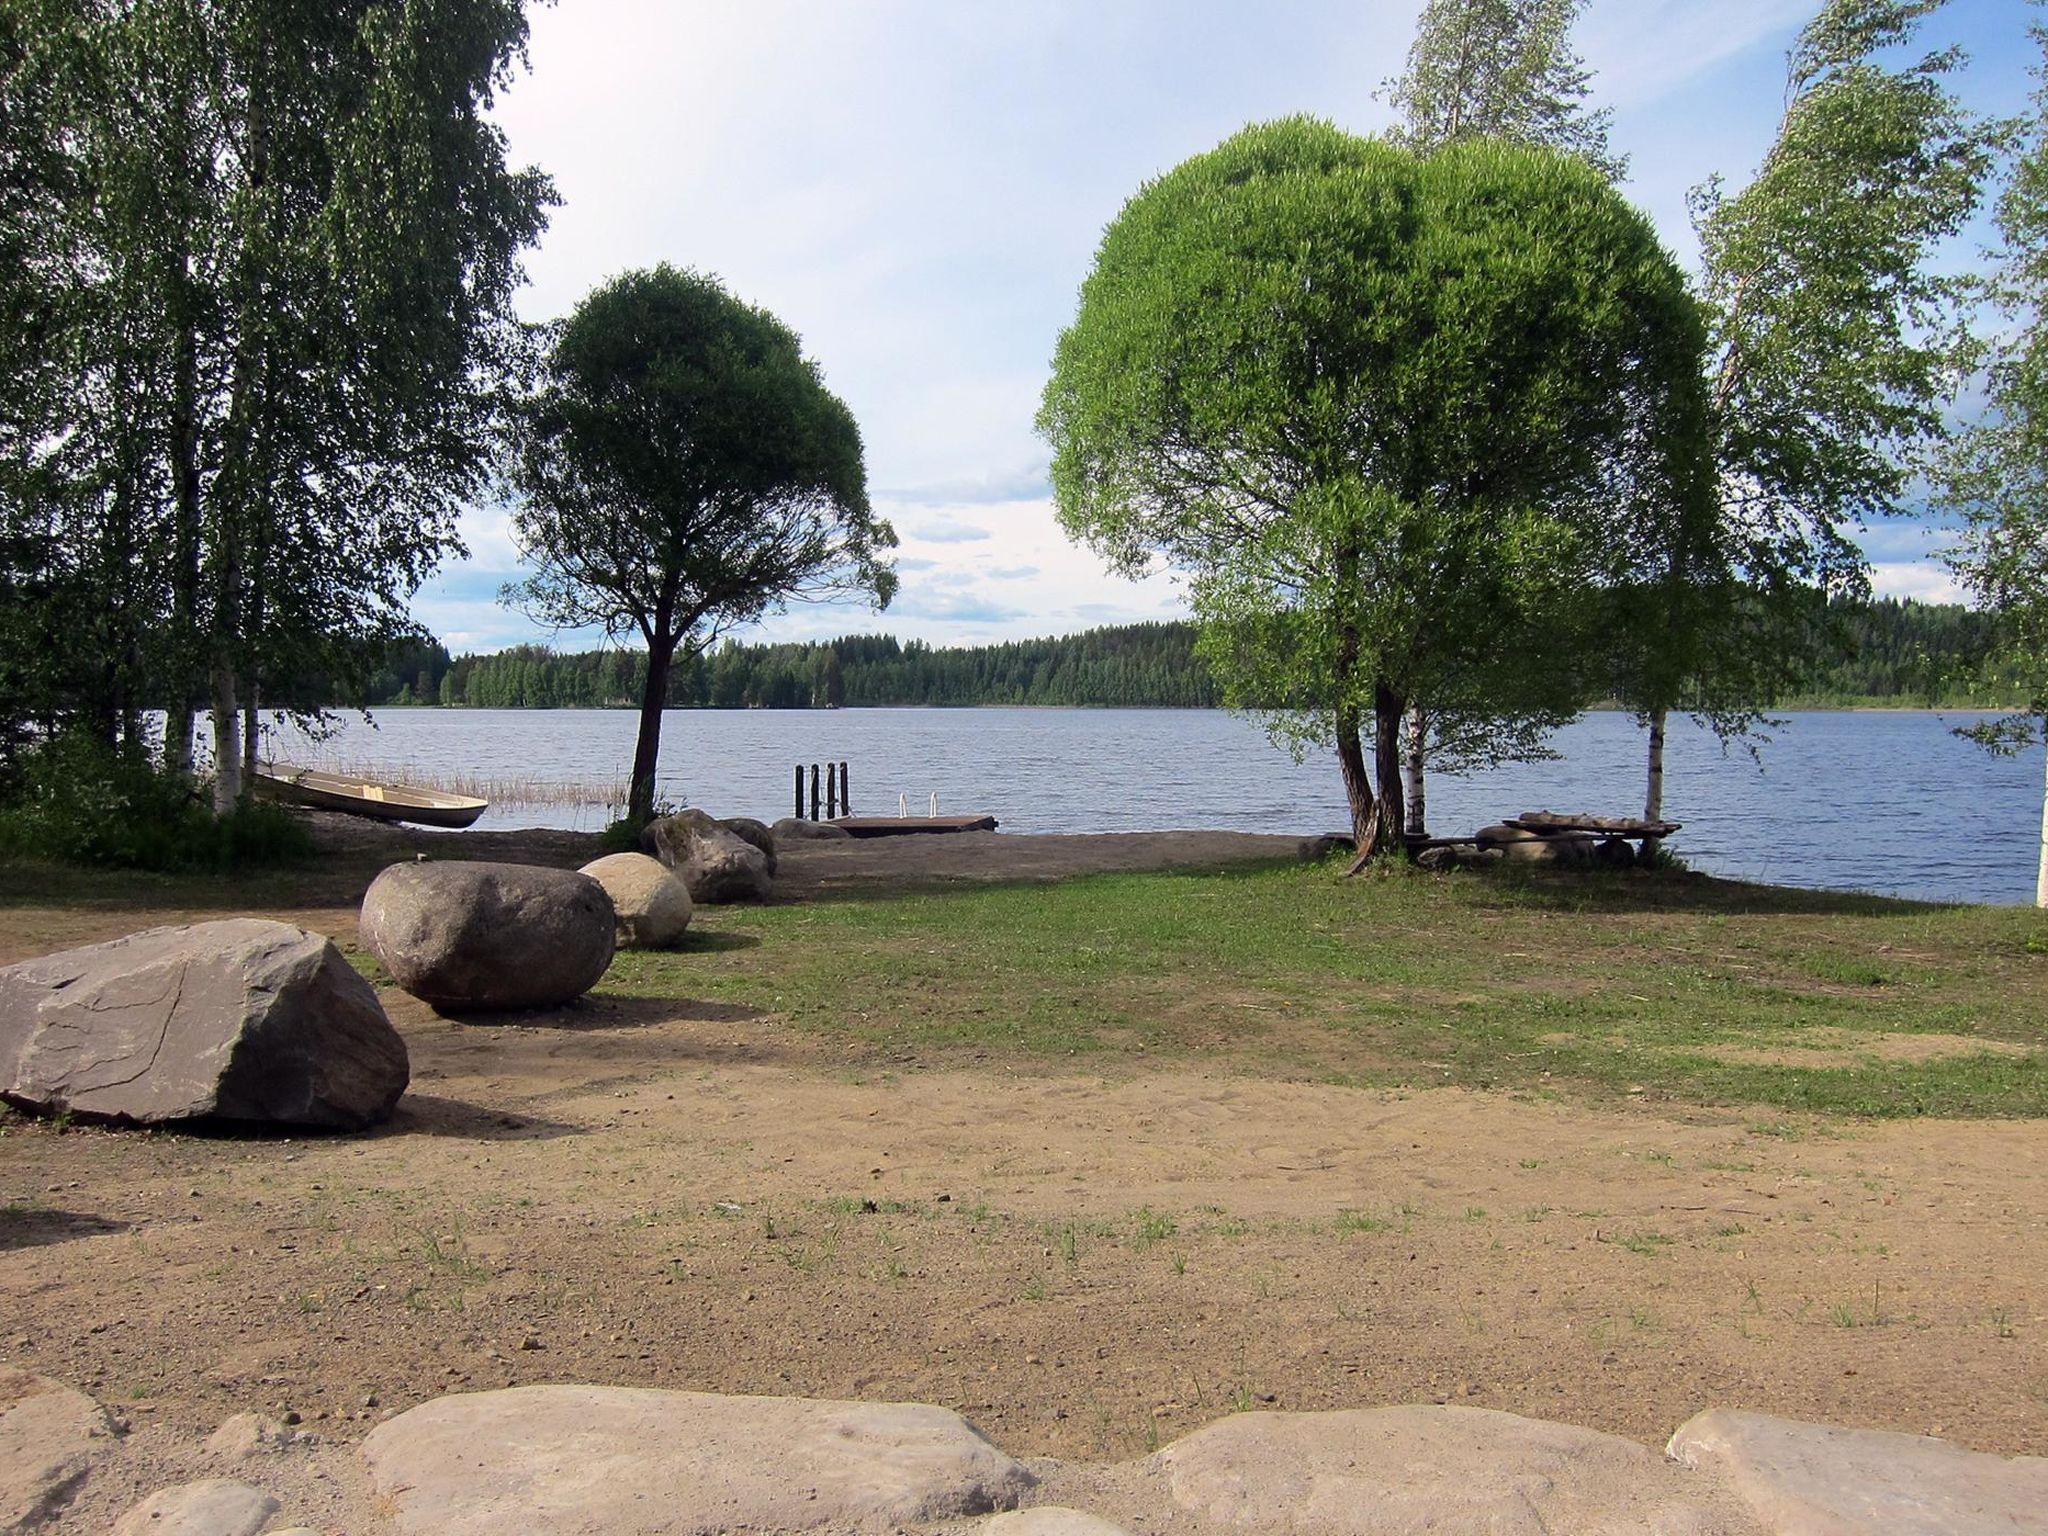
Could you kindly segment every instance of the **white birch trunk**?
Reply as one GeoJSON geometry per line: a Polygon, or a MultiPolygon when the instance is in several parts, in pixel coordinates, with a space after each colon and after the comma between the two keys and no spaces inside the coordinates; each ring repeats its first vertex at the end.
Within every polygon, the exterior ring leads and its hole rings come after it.
{"type": "Polygon", "coordinates": [[[1404,829],[1413,836],[1426,835],[1426,722],[1421,707],[1411,708],[1404,722],[1403,769],[1407,805],[1404,829]]]}
{"type": "MultiPolygon", "coordinates": [[[[2048,770],[2044,770],[2044,791],[2042,836],[2037,878],[2037,906],[2048,909],[2048,770]]],[[[2048,719],[2044,719],[2044,740],[2048,740],[2048,719]]]]}
{"type": "Polygon", "coordinates": [[[214,770],[213,805],[217,815],[225,816],[234,811],[243,793],[241,725],[233,668],[217,664],[212,675],[212,719],[214,770]]]}
{"type": "Polygon", "coordinates": [[[1651,711],[1649,725],[1646,796],[1644,820],[1663,821],[1664,775],[1664,764],[1667,712],[1662,709],[1651,711]]]}

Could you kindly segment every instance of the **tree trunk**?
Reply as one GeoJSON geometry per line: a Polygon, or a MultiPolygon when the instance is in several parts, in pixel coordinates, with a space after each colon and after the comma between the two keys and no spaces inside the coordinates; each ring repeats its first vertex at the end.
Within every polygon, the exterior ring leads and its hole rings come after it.
{"type": "Polygon", "coordinates": [[[1364,755],[1359,717],[1355,713],[1339,712],[1336,721],[1336,749],[1345,788],[1357,858],[1350,870],[1354,873],[1374,854],[1378,833],[1379,815],[1364,755]]]}
{"type": "Polygon", "coordinates": [[[1384,849],[1405,851],[1402,723],[1406,712],[1405,701],[1383,681],[1375,685],[1375,771],[1384,849]]]}
{"type": "MultiPolygon", "coordinates": [[[[2037,879],[2037,906],[2048,909],[2048,776],[2044,776],[2044,795],[2041,850],[2037,879]]],[[[2044,719],[2044,740],[2048,740],[2048,719],[2044,719]]]]}
{"type": "Polygon", "coordinates": [[[220,659],[212,670],[212,718],[215,779],[213,797],[214,811],[224,817],[234,811],[242,796],[243,786],[235,671],[230,663],[220,659]]]}
{"type": "Polygon", "coordinates": [[[190,256],[180,256],[179,326],[170,437],[173,501],[170,644],[166,680],[170,689],[165,730],[164,762],[167,772],[189,776],[192,766],[194,660],[198,651],[197,616],[200,575],[201,512],[197,400],[198,341],[190,311],[190,256]]]}
{"type": "Polygon", "coordinates": [[[628,817],[638,825],[652,819],[660,739],[668,680],[672,664],[675,641],[658,632],[651,641],[629,792],[628,817]]]}
{"type": "Polygon", "coordinates": [[[1650,712],[1649,723],[1646,794],[1644,819],[1654,821],[1663,820],[1664,766],[1667,714],[1666,710],[1659,708],[1650,712]]]}
{"type": "Polygon", "coordinates": [[[1405,831],[1417,836],[1426,835],[1426,789],[1425,784],[1427,723],[1425,713],[1419,704],[1409,708],[1405,723],[1403,747],[1404,757],[1403,768],[1406,785],[1405,831]]]}

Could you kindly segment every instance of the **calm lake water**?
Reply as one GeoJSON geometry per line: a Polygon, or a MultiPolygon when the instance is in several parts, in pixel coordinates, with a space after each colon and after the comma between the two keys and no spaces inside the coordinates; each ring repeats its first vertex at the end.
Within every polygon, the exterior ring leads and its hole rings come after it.
{"type": "MultiPolygon", "coordinates": [[[[846,760],[857,813],[895,814],[901,794],[919,814],[936,792],[942,813],[992,813],[1011,832],[1058,832],[1214,828],[1312,833],[1347,826],[1335,761],[1325,752],[1298,764],[1251,723],[1218,711],[1033,708],[670,712],[663,727],[661,794],[724,815],[789,815],[794,764],[846,760]]],[[[1967,712],[1796,713],[1775,731],[1759,763],[1688,722],[1673,721],[1667,756],[1666,814],[1686,825],[1672,846],[1696,867],[1741,878],[1930,898],[2013,903],[2032,902],[2043,790],[2041,752],[1996,759],[1950,733],[1967,712]]],[[[637,723],[632,711],[388,709],[377,711],[374,725],[352,717],[325,743],[280,738],[276,755],[308,764],[401,765],[417,772],[604,783],[624,779],[637,723]]],[[[1465,832],[1506,815],[1543,808],[1630,815],[1641,810],[1644,740],[1631,717],[1606,712],[1585,717],[1555,738],[1561,759],[1431,781],[1431,830],[1465,832]]],[[[493,809],[480,826],[599,826],[608,816],[603,806],[493,809]]]]}

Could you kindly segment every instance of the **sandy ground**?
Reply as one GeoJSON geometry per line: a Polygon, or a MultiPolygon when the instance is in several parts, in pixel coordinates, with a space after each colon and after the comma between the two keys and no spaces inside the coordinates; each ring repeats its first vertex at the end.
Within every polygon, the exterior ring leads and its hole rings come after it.
{"type": "MultiPolygon", "coordinates": [[[[455,1023],[387,993],[414,1060],[414,1086],[391,1125],[363,1138],[294,1139],[118,1132],[9,1121],[0,1150],[0,1358],[87,1388],[145,1432],[183,1442],[244,1407],[291,1413],[344,1444],[387,1415],[444,1391],[549,1380],[930,1401],[960,1409],[1014,1454],[1121,1459],[1243,1406],[1307,1408],[1450,1400],[1584,1423],[1655,1443],[1697,1409],[1718,1404],[1944,1435],[1985,1450],[2048,1451],[2048,1127],[2032,1122],[1897,1122],[1772,1135],[1740,1114],[1585,1108],[1452,1090],[1388,1093],[1132,1064],[1107,1077],[816,1041],[769,1013],[604,997],[531,1023],[455,1023]]],[[[907,859],[920,881],[986,876],[991,848],[935,838],[804,850],[791,857],[786,891],[857,890],[871,860],[907,859]]],[[[1016,865],[1034,879],[1089,868],[1287,855],[1292,842],[1035,839],[1016,865]]],[[[7,913],[0,961],[183,917],[218,914],[120,906],[7,913]]],[[[352,896],[397,845],[385,840],[329,862],[284,917],[351,937],[352,896]]],[[[564,833],[467,852],[580,861],[588,845],[564,833]]]]}

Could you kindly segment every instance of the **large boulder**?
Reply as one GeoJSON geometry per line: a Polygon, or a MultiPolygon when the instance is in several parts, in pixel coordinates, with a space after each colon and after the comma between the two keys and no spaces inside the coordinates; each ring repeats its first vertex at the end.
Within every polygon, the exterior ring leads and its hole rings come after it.
{"type": "Polygon", "coordinates": [[[144,1124],[206,1118],[359,1129],[387,1116],[409,1081],[408,1053],[372,988],[327,938],[281,922],[233,919],[146,931],[106,943],[35,959],[0,970],[0,1097],[35,1111],[144,1124]]]}
{"type": "Polygon", "coordinates": [[[776,838],[772,829],[760,820],[747,817],[731,817],[720,820],[719,825],[762,853],[766,859],[768,871],[771,877],[776,873],[778,864],[776,838]]]}
{"type": "Polygon", "coordinates": [[[55,1381],[16,1369],[0,1367],[0,1533],[8,1535],[37,1528],[67,1506],[92,1467],[119,1446],[114,1427],[104,1410],[89,1397],[55,1381]]]}
{"type": "Polygon", "coordinates": [[[657,859],[638,853],[618,853],[597,860],[583,867],[581,873],[596,881],[611,900],[616,920],[616,943],[618,948],[666,948],[681,942],[692,916],[692,901],[684,882],[657,859]]]}
{"type": "Polygon", "coordinates": [[[1722,1477],[1737,1491],[1765,1530],[1785,1536],[1999,1536],[2048,1529],[2048,1458],[2006,1457],[1972,1451],[1932,1437],[1804,1423],[1751,1412],[1715,1409],[1699,1414],[1675,1431],[1666,1453],[1680,1463],[1722,1477]]]}
{"type": "Polygon", "coordinates": [[[1587,1429],[1466,1406],[1408,1407],[1302,1413],[1246,1413],[1227,1417],[1168,1446],[1151,1459],[1173,1503],[1204,1528],[1288,1532],[1295,1536],[1421,1536],[1425,1533],[1485,1532],[1492,1536],[1539,1536],[1550,1531],[1585,1536],[1745,1536],[1752,1529],[1724,1491],[1627,1439],[1587,1429]]]}
{"type": "Polygon", "coordinates": [[[602,977],[614,954],[616,917],[610,898],[597,880],[576,871],[541,866],[472,862],[420,862],[394,865],[381,872],[364,897],[360,923],[361,939],[401,988],[444,1012],[533,1009],[560,1006],[582,995],[602,977]]]}
{"type": "Polygon", "coordinates": [[[663,864],[676,872],[683,880],[694,903],[708,904],[767,899],[772,889],[772,872],[765,854],[701,810],[690,809],[652,822],[643,835],[643,842],[663,864]]]}
{"type": "Polygon", "coordinates": [[[798,818],[782,818],[774,823],[770,831],[777,840],[839,841],[852,840],[852,832],[831,822],[809,820],[798,818]]]}
{"type": "Polygon", "coordinates": [[[374,1492],[392,1506],[398,1536],[565,1536],[614,1531],[650,1536],[758,1531],[868,1530],[947,1520],[1013,1506],[1036,1479],[950,1410],[931,1406],[734,1396],[637,1388],[557,1385],[498,1390],[437,1398],[377,1426],[360,1446],[374,1492]]]}

